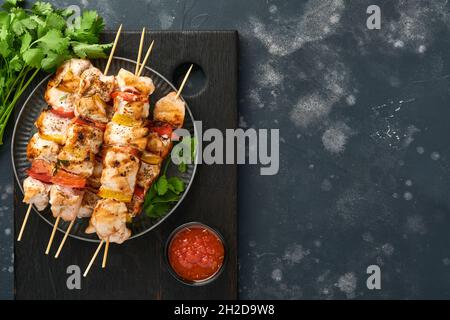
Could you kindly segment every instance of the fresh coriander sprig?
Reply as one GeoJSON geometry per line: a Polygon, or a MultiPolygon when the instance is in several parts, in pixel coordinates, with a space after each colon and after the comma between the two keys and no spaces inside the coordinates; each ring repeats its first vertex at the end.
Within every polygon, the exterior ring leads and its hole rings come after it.
{"type": "Polygon", "coordinates": [[[174,203],[178,202],[182,194],[185,190],[185,184],[180,178],[175,176],[168,178],[166,174],[168,166],[171,160],[167,159],[162,173],[149,190],[146,195],[144,203],[144,210],[148,217],[158,219],[165,215],[170,209],[174,203]]]}
{"type": "Polygon", "coordinates": [[[106,57],[105,51],[110,48],[112,44],[99,44],[99,36],[104,27],[103,19],[94,11],[85,11],[70,24],[68,22],[75,12],[67,9],[55,9],[50,3],[38,1],[29,9],[23,8],[24,0],[5,0],[0,11],[0,145],[3,144],[3,135],[9,119],[14,108],[21,96],[40,71],[52,72],[64,61],[73,57],[88,58],[101,58],[106,57]]]}

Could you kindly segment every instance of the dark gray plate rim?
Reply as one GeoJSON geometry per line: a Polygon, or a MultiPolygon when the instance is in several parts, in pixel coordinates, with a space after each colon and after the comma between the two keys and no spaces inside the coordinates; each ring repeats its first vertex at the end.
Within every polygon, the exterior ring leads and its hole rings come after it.
{"type": "MultiPolygon", "coordinates": [[[[42,80],[38,84],[32,91],[24,102],[18,115],[14,127],[11,143],[11,157],[14,174],[23,196],[24,193],[23,187],[17,173],[14,158],[14,144],[17,126],[23,112],[29,101],[39,87],[49,80],[49,78],[54,74],[49,74],[42,80]]],[[[194,165],[191,177],[187,186],[183,194],[180,199],[168,213],[147,229],[139,233],[131,235],[127,241],[136,238],[145,234],[156,228],[174,212],[185,198],[193,182],[197,168],[197,161],[194,161],[193,165],[194,165]]],[[[165,77],[158,72],[151,68],[146,66],[146,70],[150,71],[162,79],[175,91],[178,89],[165,77]]],[[[186,101],[182,98],[186,105],[186,109],[189,116],[192,120],[194,132],[194,136],[198,138],[198,132],[193,115],[186,101]]],[[[73,238],[89,242],[99,243],[100,239],[91,239],[85,238],[75,235],[69,233],[69,236],[73,238]]],[[[33,206],[33,210],[46,222],[53,227],[54,223],[51,221],[33,206]]],[[[120,60],[136,64],[136,61],[131,59],[120,57],[113,57],[113,59],[120,60]]],[[[57,228],[62,234],[67,231],[59,227],[57,228]]]]}

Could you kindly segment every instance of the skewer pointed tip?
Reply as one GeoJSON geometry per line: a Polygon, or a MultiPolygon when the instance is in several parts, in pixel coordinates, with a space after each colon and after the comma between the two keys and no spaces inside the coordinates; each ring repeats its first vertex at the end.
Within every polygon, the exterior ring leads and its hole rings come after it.
{"type": "Polygon", "coordinates": [[[178,99],[181,94],[182,91],[192,70],[194,65],[195,64],[191,64],[191,65],[186,73],[186,74],[177,92],[175,99],[178,99]]]}

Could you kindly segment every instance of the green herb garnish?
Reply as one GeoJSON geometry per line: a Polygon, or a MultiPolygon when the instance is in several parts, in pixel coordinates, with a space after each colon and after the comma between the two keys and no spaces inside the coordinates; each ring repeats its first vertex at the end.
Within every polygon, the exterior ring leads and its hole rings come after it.
{"type": "Polygon", "coordinates": [[[179,201],[180,198],[185,189],[185,184],[180,178],[175,176],[173,177],[167,178],[166,173],[170,159],[167,159],[163,172],[159,178],[155,182],[147,193],[144,202],[144,210],[149,218],[160,218],[168,213],[173,204],[179,201]]]}
{"type": "Polygon", "coordinates": [[[99,34],[104,28],[103,19],[94,11],[84,11],[80,17],[72,18],[74,11],[66,9],[55,9],[50,3],[38,1],[29,9],[23,8],[24,0],[4,0],[0,13],[0,146],[3,142],[3,134],[14,107],[21,96],[40,70],[52,72],[63,62],[73,57],[88,58],[99,58],[106,57],[105,50],[110,48],[112,44],[99,44],[99,34]],[[68,23],[69,19],[73,19],[72,23],[68,23]]]}

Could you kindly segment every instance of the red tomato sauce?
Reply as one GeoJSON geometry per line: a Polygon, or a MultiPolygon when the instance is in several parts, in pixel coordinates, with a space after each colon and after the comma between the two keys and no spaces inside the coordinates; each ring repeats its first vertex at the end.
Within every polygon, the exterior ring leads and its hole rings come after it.
{"type": "Polygon", "coordinates": [[[220,238],[214,233],[205,227],[199,226],[193,226],[181,230],[175,235],[170,243],[168,250],[169,262],[175,272],[183,279],[190,281],[199,281],[208,279],[217,273],[220,269],[224,260],[224,246],[220,238]]]}

